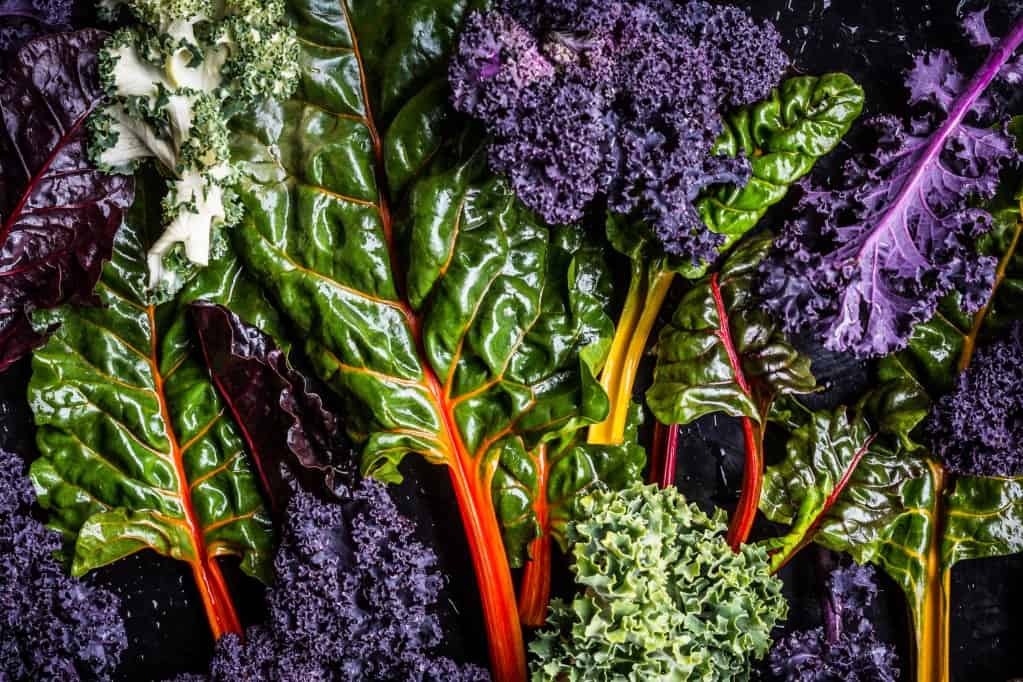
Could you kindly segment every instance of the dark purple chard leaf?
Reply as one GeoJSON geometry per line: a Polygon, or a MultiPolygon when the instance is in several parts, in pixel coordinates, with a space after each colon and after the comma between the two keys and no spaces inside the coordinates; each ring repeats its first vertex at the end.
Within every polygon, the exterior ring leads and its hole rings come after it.
{"type": "Polygon", "coordinates": [[[130,177],[106,175],[91,165],[85,152],[85,121],[103,97],[98,82],[96,53],[107,35],[94,29],[37,38],[23,47],[0,78],[0,371],[43,341],[45,336],[31,327],[31,310],[54,307],[67,302],[86,303],[101,273],[103,262],[110,258],[114,236],[133,197],[133,181],[130,177]]]}
{"type": "Polygon", "coordinates": [[[0,0],[0,66],[4,63],[6,56],[21,46],[25,41],[40,35],[69,29],[74,0],[0,0]]]}
{"type": "Polygon", "coordinates": [[[800,203],[800,216],[786,226],[763,270],[765,303],[784,323],[788,332],[816,332],[830,350],[852,351],[861,356],[883,355],[905,347],[915,325],[931,318],[944,294],[958,290],[964,310],[975,311],[985,304],[995,276],[996,259],[977,255],[973,242],[991,227],[991,214],[970,202],[972,198],[994,196],[1002,168],[1020,158],[1012,138],[1002,126],[988,127],[990,115],[995,109],[994,94],[986,92],[1023,39],[1023,23],[1021,19],[968,84],[947,52],[919,56],[907,79],[911,104],[928,104],[939,116],[916,116],[908,127],[888,116],[871,122],[879,137],[876,152],[848,163],[844,185],[834,190],[807,188],[800,203]],[[933,123],[944,120],[935,131],[933,123]]]}
{"type": "Polygon", "coordinates": [[[337,484],[352,486],[357,476],[355,456],[343,433],[343,427],[334,413],[325,407],[311,380],[290,366],[286,352],[280,349],[270,336],[245,322],[224,306],[198,300],[190,306],[191,316],[215,384],[231,410],[248,444],[273,507],[282,511],[293,490],[281,471],[283,464],[312,491],[333,491],[337,484]]]}

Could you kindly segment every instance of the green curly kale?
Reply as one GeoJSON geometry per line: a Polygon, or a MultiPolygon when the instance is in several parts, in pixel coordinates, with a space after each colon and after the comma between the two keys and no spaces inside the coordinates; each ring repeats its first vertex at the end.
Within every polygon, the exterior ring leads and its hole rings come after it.
{"type": "Polygon", "coordinates": [[[103,170],[131,174],[142,161],[155,160],[169,181],[162,207],[164,232],[147,254],[151,286],[161,298],[175,293],[198,267],[207,265],[217,238],[215,229],[237,223],[242,215],[232,193],[236,175],[230,156],[228,123],[232,116],[263,100],[287,98],[297,85],[299,48],[294,30],[287,25],[284,2],[273,0],[101,0],[100,9],[111,17],[126,8],[136,23],[113,33],[100,54],[99,73],[109,101],[90,121],[92,158],[103,170]]]}
{"type": "Polygon", "coordinates": [[[598,490],[579,499],[579,520],[569,527],[575,578],[582,590],[571,603],[553,601],[548,625],[531,644],[533,681],[586,682],[685,680],[716,682],[750,679],[750,656],[760,658],[769,650],[771,629],[788,614],[781,581],[771,576],[766,551],[747,544],[734,554],[725,542],[726,522],[721,509],[712,518],[688,503],[676,489],[636,485],[621,491],[598,490]]]}

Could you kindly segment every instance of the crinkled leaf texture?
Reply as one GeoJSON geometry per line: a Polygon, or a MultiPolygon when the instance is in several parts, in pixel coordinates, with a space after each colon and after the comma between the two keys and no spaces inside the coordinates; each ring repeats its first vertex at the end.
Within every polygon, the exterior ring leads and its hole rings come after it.
{"type": "Polygon", "coordinates": [[[196,301],[189,305],[190,316],[213,380],[244,436],[266,491],[275,509],[282,511],[291,495],[292,485],[282,470],[282,466],[301,482],[307,490],[323,493],[334,490],[336,486],[351,486],[357,478],[356,464],[350,445],[343,435],[343,424],[336,414],[326,406],[314,382],[289,364],[287,354],[272,338],[225,307],[208,301],[196,301]]]}
{"type": "Polygon", "coordinates": [[[36,36],[69,29],[74,0],[0,0],[0,65],[4,65],[7,55],[18,49],[25,41],[36,36]]]}
{"type": "Polygon", "coordinates": [[[718,510],[712,518],[688,503],[674,487],[662,489],[637,484],[620,491],[593,490],[580,498],[580,520],[569,526],[574,575],[579,592],[571,602],[554,601],[548,625],[529,646],[535,657],[531,673],[533,682],[556,680],[594,682],[664,680],[748,680],[751,659],[763,656],[770,646],[770,631],[788,613],[779,580],[770,575],[765,549],[747,543],[734,553],[724,539],[724,513],[718,510]]]}
{"type": "Polygon", "coordinates": [[[50,525],[63,533],[71,551],[71,570],[76,576],[146,548],[191,564],[201,591],[210,590],[215,603],[227,594],[217,594],[219,573],[215,557],[237,554],[245,571],[267,580],[272,542],[268,517],[240,435],[213,387],[185,315],[186,303],[201,298],[232,305],[244,318],[269,331],[275,329],[276,318],[233,256],[214,263],[183,291],[178,300],[156,307],[146,291],[145,254],[152,236],[147,230],[159,228],[159,205],[148,181],[140,186],[136,203],[116,238],[113,259],[106,267],[96,292],[102,306],[93,308],[69,306],[51,315],[62,326],[34,356],[29,398],[38,428],[36,441],[41,455],[30,467],[41,505],[50,510],[50,525]]]}
{"type": "Polygon", "coordinates": [[[688,424],[702,416],[718,412],[737,417],[747,417],[762,423],[766,422],[772,401],[778,396],[813,392],[816,386],[808,358],[795,350],[774,321],[758,307],[753,286],[758,265],[770,246],[770,236],[756,236],[739,245],[719,272],[704,278],[687,291],[668,324],[662,331],[656,346],[657,359],[653,383],[646,396],[648,404],[656,417],[664,424],[688,424]]]}
{"type": "Polygon", "coordinates": [[[107,679],[115,671],[128,644],[119,598],[114,594],[68,576],[53,554],[60,546],[60,535],[44,527],[34,516],[32,507],[35,497],[22,460],[17,455],[0,450],[0,634],[0,677],[6,680],[36,680],[73,681],[86,676],[90,679],[107,679]]]}
{"type": "Polygon", "coordinates": [[[819,336],[827,348],[869,356],[883,355],[906,346],[914,326],[932,317],[943,294],[960,291],[964,308],[973,312],[985,303],[995,272],[995,260],[975,253],[974,240],[990,227],[989,213],[970,204],[973,197],[994,195],[1002,168],[1019,159],[1014,143],[1002,126],[989,127],[975,120],[991,109],[991,101],[981,95],[1002,64],[990,59],[969,87],[946,52],[920,56],[908,79],[912,102],[930,102],[944,123],[935,130],[933,118],[919,116],[908,127],[888,116],[872,121],[878,137],[876,152],[847,163],[844,183],[836,189],[807,188],[799,204],[799,217],[789,222],[778,240],[776,253],[764,263],[764,302],[792,332],[809,331],[819,336]]]}
{"type": "Polygon", "coordinates": [[[782,462],[766,470],[760,508],[767,517],[790,526],[788,534],[764,542],[776,569],[812,540],[827,514],[852,479],[860,462],[868,453],[875,436],[866,421],[842,407],[832,412],[824,412],[804,415],[805,422],[793,431],[786,445],[786,457],[782,462]]]}
{"type": "MultiPolygon", "coordinates": [[[[809,173],[817,161],[836,148],[863,110],[864,96],[862,88],[845,73],[832,73],[821,76],[799,76],[785,80],[767,99],[732,112],[724,118],[725,127],[715,146],[715,153],[731,156],[742,154],[749,159],[752,176],[744,187],[720,186],[705,194],[696,204],[704,223],[714,232],[726,236],[719,249],[723,253],[757,224],[769,208],[783,199],[791,186],[809,173]]],[[[685,274],[699,276],[708,266],[704,263],[699,269],[685,274]]]]}
{"type": "Polygon", "coordinates": [[[234,236],[240,254],[302,337],[305,353],[317,375],[346,402],[350,433],[362,443],[362,470],[384,481],[400,480],[399,463],[408,452],[448,466],[469,540],[487,621],[495,677],[512,679],[524,672],[520,627],[493,494],[497,468],[607,415],[608,401],[595,378],[614,327],[604,311],[611,287],[599,248],[587,242],[580,228],[543,226],[502,183],[487,174],[484,153],[462,154],[455,136],[465,127],[447,106],[446,55],[469,6],[465,0],[419,0],[404,4],[294,1],[290,8],[303,50],[303,75],[297,94],[287,102],[263,108],[240,123],[235,152],[245,168],[240,192],[248,217],[234,236]]]}
{"type": "Polygon", "coordinates": [[[316,680],[447,682],[485,682],[491,677],[479,666],[458,664],[433,652],[444,640],[437,612],[445,577],[438,571],[436,554],[417,539],[414,525],[402,517],[382,484],[367,480],[343,499],[329,502],[299,489],[288,504],[274,566],[275,582],[268,592],[269,618],[265,624],[248,628],[244,639],[231,635],[220,640],[209,671],[212,682],[305,682],[316,680]]]}
{"type": "Polygon", "coordinates": [[[249,176],[241,191],[250,217],[236,234],[240,252],[305,339],[305,349],[320,377],[352,406],[351,431],[363,442],[363,469],[382,480],[399,480],[398,463],[407,452],[416,452],[435,462],[468,468],[481,482],[494,480],[500,462],[512,477],[536,448],[605,416],[608,401],[593,376],[603,359],[613,326],[605,311],[611,287],[601,254],[575,227],[546,228],[498,181],[488,177],[481,153],[457,161],[452,144],[441,148],[444,120],[450,119],[438,46],[450,42],[465,4],[419,1],[400,18],[362,15],[343,4],[324,13],[297,2],[298,29],[308,66],[296,98],[249,119],[239,153],[249,157],[249,176]],[[393,22],[395,39],[383,42],[374,27],[393,22]],[[429,16],[422,33],[413,32],[411,18],[429,16]],[[386,173],[373,174],[379,151],[386,173]],[[405,287],[395,281],[394,272],[405,273],[405,287]],[[328,66],[339,59],[351,68],[328,66]]]}
{"type": "Polygon", "coordinates": [[[107,35],[101,31],[87,30],[38,38],[23,47],[0,76],[0,371],[44,341],[44,335],[34,330],[29,316],[33,309],[51,308],[68,301],[86,303],[101,273],[103,261],[110,256],[114,235],[132,198],[133,184],[130,177],[105,175],[92,166],[85,153],[84,122],[103,97],[98,82],[96,53],[107,35]]]}

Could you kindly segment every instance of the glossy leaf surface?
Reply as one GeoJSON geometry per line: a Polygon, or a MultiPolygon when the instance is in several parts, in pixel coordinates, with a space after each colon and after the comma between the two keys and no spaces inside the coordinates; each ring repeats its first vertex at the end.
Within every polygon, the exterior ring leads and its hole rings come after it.
{"type": "Polygon", "coordinates": [[[701,280],[685,294],[668,325],[662,331],[656,346],[657,360],[653,384],[647,393],[647,401],[655,416],[665,424],[687,424],[705,415],[717,412],[764,422],[772,399],[780,395],[808,393],[816,389],[809,359],[794,349],[771,318],[757,307],[753,287],[757,265],[770,246],[770,236],[752,238],[739,247],[718,273],[701,280]]]}
{"type": "Polygon", "coordinates": [[[233,305],[248,320],[270,331],[276,323],[257,287],[242,273],[237,260],[229,255],[209,267],[181,293],[179,300],[157,307],[150,302],[146,288],[147,229],[161,224],[150,215],[160,204],[141,190],[136,204],[117,237],[112,260],[97,287],[101,308],[66,307],[51,315],[62,326],[34,357],[29,397],[38,428],[37,443],[41,456],[30,469],[42,505],[50,510],[50,525],[63,533],[71,548],[71,570],[76,576],[146,548],[191,564],[217,635],[234,628],[216,613],[228,596],[214,558],[225,555],[238,555],[246,572],[267,579],[272,540],[257,481],[250,468],[243,441],[211,384],[202,356],[196,352],[184,308],[189,301],[202,298],[233,305]]]}
{"type": "Polygon", "coordinates": [[[718,153],[736,156],[741,153],[750,159],[752,174],[750,181],[742,188],[720,187],[701,199],[697,205],[703,219],[712,231],[726,236],[725,250],[758,223],[769,207],[783,200],[790,186],[808,174],[818,159],[831,152],[839,143],[862,112],[864,101],[863,89],[845,74],[833,73],[820,76],[801,76],[788,79],[774,90],[770,98],[751,106],[741,108],[726,117],[724,130],[715,147],[718,153]]]}
{"type": "Polygon", "coordinates": [[[772,558],[772,565],[776,570],[801,548],[810,542],[847,485],[852,479],[861,460],[867,455],[875,436],[864,420],[848,414],[844,407],[835,411],[807,414],[805,423],[793,431],[786,446],[786,457],[781,463],[766,470],[760,508],[769,519],[790,525],[790,533],[765,543],[772,558]]]}
{"type": "Polygon", "coordinates": [[[312,380],[291,366],[285,353],[269,335],[246,323],[224,306],[199,300],[189,305],[189,312],[213,380],[242,433],[275,511],[283,511],[293,490],[282,474],[283,465],[311,491],[322,494],[334,491],[336,485],[352,486],[357,480],[356,464],[350,447],[343,436],[341,420],[324,402],[312,380]]]}
{"type": "Polygon", "coordinates": [[[486,172],[483,155],[464,157],[453,143],[440,147],[463,127],[446,108],[445,56],[468,4],[438,0],[407,3],[323,3],[300,0],[291,5],[297,32],[304,45],[305,75],[296,98],[250,118],[237,151],[250,162],[243,198],[250,216],[236,234],[239,251],[305,340],[305,351],[319,377],[351,406],[349,428],[363,444],[363,471],[386,481],[399,481],[398,463],[410,452],[449,466],[474,557],[488,623],[496,678],[512,679],[525,670],[513,594],[492,492],[499,462],[514,460],[607,414],[608,402],[593,375],[602,362],[613,325],[604,312],[610,288],[601,253],[575,228],[546,228],[486,172]]]}
{"type": "Polygon", "coordinates": [[[122,220],[123,212],[132,202],[133,183],[130,177],[105,175],[92,166],[86,157],[84,122],[103,97],[98,81],[96,53],[108,34],[94,29],[39,38],[23,46],[0,77],[0,371],[43,341],[45,337],[33,329],[30,319],[31,310],[54,307],[69,301],[86,303],[100,275],[104,260],[109,259],[114,235],[122,220]]]}

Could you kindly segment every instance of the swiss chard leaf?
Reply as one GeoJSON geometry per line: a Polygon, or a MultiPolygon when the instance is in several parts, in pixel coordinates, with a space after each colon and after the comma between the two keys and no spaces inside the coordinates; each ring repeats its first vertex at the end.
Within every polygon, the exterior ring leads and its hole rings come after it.
{"type": "Polygon", "coordinates": [[[242,439],[218,397],[192,339],[184,305],[199,298],[230,304],[256,325],[272,331],[276,323],[257,287],[243,274],[236,259],[229,256],[213,264],[183,291],[178,301],[154,306],[146,289],[145,253],[149,245],[147,229],[161,224],[145,213],[160,205],[141,186],[136,204],[115,240],[113,260],[106,267],[96,290],[102,307],[86,308],[70,306],[51,313],[44,321],[61,321],[60,328],[34,356],[29,398],[35,417],[40,455],[30,469],[42,506],[50,510],[50,525],[65,536],[76,576],[147,548],[191,564],[215,635],[240,630],[216,557],[237,555],[245,572],[268,579],[272,540],[257,481],[251,471],[242,439]]]}
{"type": "Polygon", "coordinates": [[[770,245],[770,236],[757,236],[741,244],[719,271],[698,282],[685,294],[670,322],[662,331],[656,346],[657,361],[652,385],[646,395],[648,404],[656,417],[665,424],[688,424],[704,415],[720,412],[736,417],[746,417],[765,424],[772,401],[780,395],[808,393],[816,389],[809,359],[794,349],[771,318],[759,308],[754,298],[754,283],[757,267],[770,245]]]}
{"type": "Polygon", "coordinates": [[[724,131],[716,143],[715,151],[730,156],[744,155],[750,159],[752,175],[745,187],[720,186],[700,199],[696,204],[704,223],[713,231],[727,237],[721,248],[722,253],[756,225],[769,208],[783,199],[791,186],[810,172],[817,161],[836,147],[862,112],[864,101],[863,89],[844,73],[831,73],[820,76],[801,76],[787,79],[764,101],[739,109],[726,117],[724,131]]]}
{"type": "Polygon", "coordinates": [[[875,436],[864,420],[849,415],[845,407],[835,411],[807,415],[806,423],[793,430],[786,447],[786,458],[779,464],[766,470],[760,508],[768,518],[790,526],[789,534],[766,542],[775,571],[783,565],[800,549],[811,541],[854,474],[859,463],[868,452],[875,436]]]}
{"type": "Polygon", "coordinates": [[[105,175],[90,164],[85,152],[84,122],[102,99],[97,72],[97,51],[108,35],[95,29],[38,38],[22,48],[0,78],[0,372],[45,339],[45,335],[34,330],[30,321],[31,310],[55,307],[69,301],[87,303],[106,259],[110,257],[114,235],[132,198],[133,184],[129,177],[105,175]]]}
{"type": "Polygon", "coordinates": [[[311,379],[289,365],[287,355],[268,334],[249,324],[223,306],[205,301],[196,301],[189,306],[190,315],[214,382],[241,430],[275,511],[283,511],[291,494],[291,487],[282,474],[282,464],[302,480],[308,490],[321,493],[333,492],[336,485],[352,486],[357,474],[350,446],[343,436],[341,423],[336,414],[326,406],[311,379]]]}
{"type": "Polygon", "coordinates": [[[758,265],[770,246],[770,235],[759,235],[740,244],[718,273],[711,274],[686,293],[669,323],[662,331],[656,347],[657,358],[652,386],[647,393],[647,402],[656,418],[664,424],[687,424],[705,415],[719,412],[742,419],[746,457],[742,493],[730,526],[729,543],[736,548],[749,536],[761,496],[764,431],[775,400],[779,396],[811,392],[816,386],[809,359],[797,352],[787,341],[779,328],[754,300],[753,285],[758,265]]]}
{"type": "Polygon", "coordinates": [[[922,417],[915,386],[889,384],[864,400],[858,409],[839,408],[833,412],[812,413],[795,405],[790,426],[796,425],[788,442],[786,459],[767,470],[761,509],[769,520],[792,525],[789,534],[766,542],[776,569],[789,560],[795,552],[813,541],[833,550],[848,552],[858,563],[875,563],[888,573],[906,593],[921,647],[931,578],[928,572],[928,562],[940,524],[937,504],[941,473],[926,459],[903,449],[902,444],[922,417]],[[884,422],[879,417],[878,408],[887,409],[884,422]]]}
{"type": "Polygon", "coordinates": [[[305,351],[319,377],[351,406],[349,428],[363,444],[363,470],[386,481],[399,480],[398,463],[410,452],[449,467],[469,539],[488,623],[494,675],[499,679],[520,679],[526,672],[508,564],[495,509],[493,488],[500,464],[558,440],[607,414],[608,401],[593,375],[602,362],[613,326],[605,312],[610,285],[600,252],[577,229],[544,227],[501,183],[488,176],[480,153],[455,162],[457,145],[443,145],[460,127],[446,106],[445,57],[469,3],[459,0],[421,0],[404,4],[339,2],[331,5],[299,0],[290,6],[307,65],[297,96],[280,106],[271,106],[249,119],[237,150],[250,164],[241,194],[249,210],[245,226],[235,232],[240,252],[305,339],[305,351]]]}

